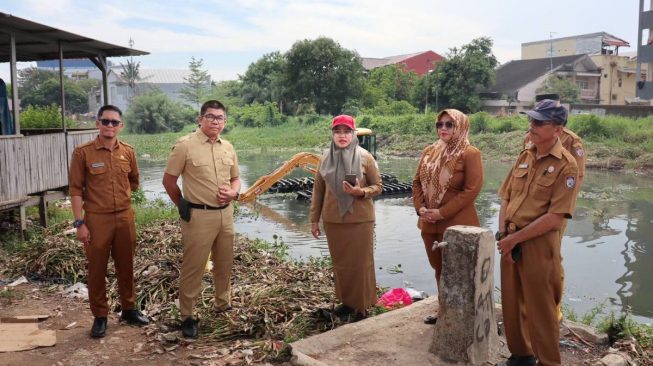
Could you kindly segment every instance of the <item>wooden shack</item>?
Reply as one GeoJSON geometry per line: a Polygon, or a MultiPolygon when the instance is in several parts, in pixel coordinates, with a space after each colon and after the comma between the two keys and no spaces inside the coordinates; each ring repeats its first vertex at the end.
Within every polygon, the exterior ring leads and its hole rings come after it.
{"type": "Polygon", "coordinates": [[[107,78],[107,57],[147,55],[145,52],[107,43],[0,12],[0,63],[9,63],[12,89],[8,99],[11,106],[11,124],[10,133],[0,131],[0,211],[11,209],[20,209],[22,228],[25,229],[25,207],[39,204],[41,224],[47,226],[47,202],[56,199],[64,198],[67,192],[69,163],[73,147],[97,137],[97,130],[68,130],[64,122],[66,106],[64,88],[63,60],[84,58],[92,61],[102,73],[102,95],[104,104],[111,104],[107,78]],[[20,61],[37,61],[59,59],[59,76],[61,88],[61,129],[33,130],[21,129],[17,73],[16,63],[20,61]]]}

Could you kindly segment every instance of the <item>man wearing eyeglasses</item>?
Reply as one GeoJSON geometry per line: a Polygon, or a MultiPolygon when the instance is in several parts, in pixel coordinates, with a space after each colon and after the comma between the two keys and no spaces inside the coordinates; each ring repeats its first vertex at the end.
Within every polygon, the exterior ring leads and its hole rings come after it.
{"type": "Polygon", "coordinates": [[[217,313],[231,308],[231,286],[230,282],[233,262],[233,253],[234,231],[232,201],[238,200],[240,187],[239,170],[236,152],[231,144],[220,136],[225,127],[227,117],[225,105],[216,100],[209,100],[202,105],[198,119],[199,128],[193,133],[179,139],[172,149],[164,173],[163,184],[171,200],[179,208],[184,249],[181,269],[179,299],[183,336],[194,338],[198,336],[198,319],[194,317],[193,308],[201,289],[201,281],[206,263],[210,253],[213,261],[214,308],[217,313]],[[183,194],[177,183],[179,176],[183,176],[183,194]]]}
{"type": "Polygon", "coordinates": [[[104,105],[98,112],[96,123],[99,133],[97,139],[76,147],[72,155],[69,178],[69,190],[77,239],[83,243],[87,260],[88,276],[87,280],[90,308],[95,318],[91,330],[91,336],[97,338],[105,336],[107,326],[108,304],[106,292],[106,275],[109,256],[114,259],[122,311],[121,319],[131,324],[141,326],[146,325],[150,322],[135,306],[135,294],[133,276],[133,261],[136,245],[136,234],[133,210],[131,206],[131,193],[139,187],[139,174],[135,153],[133,147],[117,139],[123,126],[121,109],[112,105],[104,105]]]}
{"type": "Polygon", "coordinates": [[[500,364],[510,366],[561,365],[559,345],[559,325],[557,308],[562,292],[562,260],[560,252],[560,232],[564,219],[570,219],[575,207],[578,179],[578,167],[574,156],[562,146],[560,138],[567,115],[566,109],[554,100],[544,100],[537,104],[533,110],[525,112],[529,118],[530,126],[529,130],[532,146],[522,151],[498,192],[502,200],[499,215],[498,249],[501,256],[501,291],[506,339],[512,355],[508,360],[500,364]]]}

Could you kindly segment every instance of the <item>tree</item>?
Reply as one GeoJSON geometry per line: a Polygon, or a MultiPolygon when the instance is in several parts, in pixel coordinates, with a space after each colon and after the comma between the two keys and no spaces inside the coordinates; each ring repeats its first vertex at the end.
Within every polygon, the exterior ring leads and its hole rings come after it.
{"type": "Polygon", "coordinates": [[[196,117],[196,113],[192,111],[186,111],[191,109],[183,106],[178,103],[173,101],[159,90],[153,90],[135,97],[125,115],[126,124],[128,131],[135,133],[144,133],[177,132],[181,130],[185,124],[193,122],[196,117]]]}
{"type": "Polygon", "coordinates": [[[52,79],[58,80],[59,74],[53,71],[40,69],[34,67],[31,67],[19,70],[18,71],[18,89],[19,95],[22,98],[23,95],[36,91],[39,87],[42,84],[46,81],[52,79]]]}
{"type": "Polygon", "coordinates": [[[196,60],[193,56],[189,64],[190,73],[189,77],[185,78],[184,77],[185,85],[180,91],[181,97],[197,108],[205,101],[211,90],[211,78],[207,71],[202,69],[203,65],[203,59],[196,60]]]}
{"type": "Polygon", "coordinates": [[[284,72],[286,63],[285,58],[280,52],[276,51],[262,56],[259,60],[249,65],[245,74],[239,78],[242,84],[241,93],[243,100],[246,104],[272,102],[277,102],[281,109],[283,105],[284,91],[284,72]]]}
{"type": "Polygon", "coordinates": [[[363,88],[364,78],[361,60],[357,53],[343,48],[336,42],[328,38],[319,38],[315,40],[305,40],[296,42],[286,54],[286,62],[284,83],[286,84],[288,100],[294,104],[296,112],[307,105],[320,113],[338,114],[347,100],[359,97],[363,88]]]}
{"type": "Polygon", "coordinates": [[[567,79],[556,75],[550,75],[542,86],[535,91],[539,94],[544,93],[554,93],[559,95],[562,102],[571,103],[576,103],[579,101],[580,93],[580,87],[574,83],[567,79]]]}
{"type": "Polygon", "coordinates": [[[405,100],[409,100],[418,79],[417,74],[413,71],[405,71],[402,67],[395,65],[390,65],[373,69],[368,76],[365,83],[365,91],[367,97],[364,104],[369,107],[373,107],[381,102],[388,102],[405,100]]]}
{"type": "Polygon", "coordinates": [[[138,82],[142,80],[140,73],[140,62],[135,62],[131,57],[126,64],[121,64],[122,71],[120,72],[121,84],[125,85],[129,88],[128,99],[130,103],[137,94],[137,87],[138,82]]]}
{"type": "Polygon", "coordinates": [[[241,88],[242,90],[242,83],[237,80],[229,80],[225,81],[221,81],[212,86],[210,95],[208,99],[215,99],[220,101],[229,108],[236,106],[240,106],[244,104],[243,102],[241,88]]]}
{"type": "MultiPolygon", "coordinates": [[[[38,85],[35,90],[27,92],[21,95],[21,100],[20,104],[23,109],[30,105],[47,107],[53,104],[60,106],[61,96],[60,84],[58,79],[51,78],[38,85]]],[[[70,80],[64,79],[64,84],[66,111],[73,113],[84,113],[88,112],[88,96],[80,87],[70,80]]]]}
{"type": "Polygon", "coordinates": [[[459,49],[455,48],[451,49],[446,59],[439,63],[433,75],[426,75],[429,95],[435,95],[436,88],[439,95],[439,105],[458,109],[466,113],[472,113],[480,110],[480,99],[478,95],[478,91],[486,88],[493,84],[495,79],[495,68],[498,63],[496,58],[492,53],[492,40],[487,37],[481,37],[473,40],[459,49]]]}

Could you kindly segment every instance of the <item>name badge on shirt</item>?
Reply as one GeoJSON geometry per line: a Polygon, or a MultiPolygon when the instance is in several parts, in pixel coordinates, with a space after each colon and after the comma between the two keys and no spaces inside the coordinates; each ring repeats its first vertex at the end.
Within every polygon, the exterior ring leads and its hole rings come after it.
{"type": "Polygon", "coordinates": [[[104,162],[99,162],[97,163],[92,163],[91,166],[93,168],[97,168],[106,166],[104,162]]]}
{"type": "Polygon", "coordinates": [[[524,169],[528,168],[528,163],[521,163],[523,164],[519,164],[518,168],[520,169],[524,169]]]}

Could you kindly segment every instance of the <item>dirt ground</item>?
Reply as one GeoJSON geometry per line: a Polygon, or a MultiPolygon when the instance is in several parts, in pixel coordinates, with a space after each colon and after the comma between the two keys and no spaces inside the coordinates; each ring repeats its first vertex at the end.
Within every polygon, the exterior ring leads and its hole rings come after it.
{"type": "MultiPolygon", "coordinates": [[[[141,328],[120,323],[118,314],[110,314],[106,337],[99,339],[90,338],[89,334],[93,320],[87,301],[65,297],[53,286],[42,287],[32,284],[22,284],[13,288],[16,296],[11,298],[0,298],[0,318],[19,315],[49,315],[48,319],[40,323],[40,329],[56,330],[57,343],[52,347],[42,347],[27,351],[0,353],[0,366],[54,366],[73,365],[77,366],[108,365],[207,365],[234,365],[253,364],[266,365],[252,360],[246,352],[232,352],[226,347],[219,345],[207,345],[194,342],[181,338],[181,333],[175,329],[170,329],[170,342],[161,338],[160,330],[156,324],[141,328]]],[[[274,365],[290,365],[286,362],[274,365]]]]}
{"type": "MultiPolygon", "coordinates": [[[[191,341],[181,338],[178,329],[171,329],[167,336],[171,340],[161,339],[160,325],[152,325],[141,328],[120,324],[118,314],[110,314],[106,338],[98,339],[89,338],[89,333],[93,318],[88,308],[88,303],[83,300],[64,297],[57,286],[40,286],[30,283],[14,287],[14,296],[10,298],[0,298],[0,317],[23,315],[49,315],[48,319],[39,324],[41,329],[55,330],[57,341],[56,346],[37,348],[29,351],[0,353],[0,366],[11,365],[49,366],[78,365],[125,365],[129,364],[144,365],[241,365],[250,364],[267,365],[251,359],[247,352],[231,352],[226,346],[218,344],[207,345],[197,341],[191,341]]],[[[590,365],[599,359],[606,347],[587,347],[569,338],[563,340],[561,348],[565,365],[590,365]]],[[[280,362],[273,365],[290,365],[290,362],[280,362]]]]}

